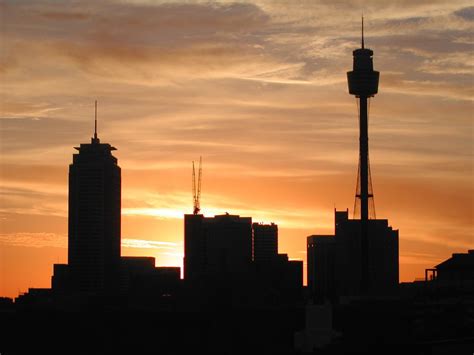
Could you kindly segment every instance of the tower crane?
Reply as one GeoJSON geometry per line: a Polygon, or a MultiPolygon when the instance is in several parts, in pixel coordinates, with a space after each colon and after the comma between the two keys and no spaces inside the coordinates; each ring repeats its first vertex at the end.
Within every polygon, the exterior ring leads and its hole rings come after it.
{"type": "Polygon", "coordinates": [[[192,164],[193,166],[192,177],[193,200],[193,214],[195,215],[199,214],[200,210],[200,199],[201,191],[202,169],[202,157],[200,157],[199,163],[199,167],[197,181],[196,183],[196,179],[195,163],[193,160],[192,164]]]}

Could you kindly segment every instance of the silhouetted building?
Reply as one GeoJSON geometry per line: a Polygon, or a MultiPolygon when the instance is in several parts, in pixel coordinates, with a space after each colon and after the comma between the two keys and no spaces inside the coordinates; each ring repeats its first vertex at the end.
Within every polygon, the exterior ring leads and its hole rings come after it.
{"type": "Polygon", "coordinates": [[[243,273],[248,272],[252,257],[252,221],[250,217],[242,217],[235,215],[223,214],[211,218],[207,218],[202,215],[185,215],[184,221],[185,225],[185,243],[184,274],[186,280],[205,275],[228,273],[243,273]]]}
{"type": "Polygon", "coordinates": [[[276,268],[276,273],[280,279],[280,289],[288,290],[294,294],[295,293],[300,297],[303,284],[303,260],[289,260],[288,255],[286,254],[278,254],[277,262],[280,266],[276,268]]]}
{"type": "MultiPolygon", "coordinates": [[[[180,280],[180,267],[155,267],[155,257],[146,257],[128,256],[121,258],[122,262],[122,275],[129,278],[138,277],[148,277],[150,281],[152,279],[160,281],[164,283],[177,282],[180,280]]],[[[142,282],[145,284],[148,282],[142,282]]]]}
{"type": "Polygon", "coordinates": [[[122,286],[123,294],[126,295],[128,307],[134,308],[155,309],[174,304],[180,284],[180,267],[155,267],[155,257],[122,257],[122,286]]]}
{"type": "Polygon", "coordinates": [[[439,282],[459,284],[466,283],[474,283],[474,250],[469,250],[468,253],[454,253],[450,258],[435,266],[436,270],[436,278],[439,282]]]}
{"type": "Polygon", "coordinates": [[[69,191],[68,266],[73,288],[84,293],[100,294],[106,291],[115,291],[119,280],[121,247],[120,243],[121,233],[121,169],[117,164],[117,160],[111,153],[115,148],[108,144],[102,144],[95,133],[90,144],[82,144],[76,148],[79,153],[73,155],[73,162],[69,168],[69,191]]]}
{"type": "MultiPolygon", "coordinates": [[[[393,290],[397,287],[399,280],[398,230],[394,230],[388,224],[388,220],[384,219],[372,219],[368,221],[367,232],[367,236],[368,248],[367,252],[369,276],[368,277],[369,287],[367,291],[374,293],[386,293],[393,290]]],[[[340,295],[358,295],[366,290],[361,289],[361,280],[363,276],[360,267],[363,256],[363,239],[361,225],[361,220],[354,220],[348,219],[348,212],[338,212],[336,215],[336,263],[337,293],[340,295]]]]}
{"type": "Polygon", "coordinates": [[[53,274],[51,282],[52,289],[53,289],[56,296],[63,296],[68,293],[72,291],[72,288],[69,270],[69,265],[65,264],[53,264],[53,274]]]}
{"type": "Polygon", "coordinates": [[[333,329],[333,325],[332,308],[330,304],[320,305],[307,304],[305,311],[305,328],[295,333],[295,348],[302,352],[307,354],[314,353],[319,349],[330,344],[337,335],[337,334],[333,329]]]}
{"type": "Polygon", "coordinates": [[[272,307],[285,304],[293,304],[302,300],[303,270],[303,262],[296,260],[289,260],[287,254],[278,254],[278,228],[276,224],[265,225],[252,222],[251,217],[242,217],[228,214],[207,218],[202,215],[185,215],[185,244],[184,271],[185,279],[196,301],[199,297],[201,304],[219,304],[221,308],[226,306],[239,307],[272,307]],[[252,262],[252,253],[255,258],[252,262]]]}
{"type": "Polygon", "coordinates": [[[262,306],[266,306],[284,304],[296,304],[302,300],[303,272],[303,262],[300,260],[288,260],[288,254],[279,254],[278,257],[272,260],[261,262],[254,262],[254,268],[255,286],[252,291],[254,295],[264,300],[262,306]]]}
{"type": "Polygon", "coordinates": [[[453,253],[451,257],[445,260],[434,267],[425,269],[425,273],[424,278],[417,278],[412,282],[402,282],[399,286],[399,293],[400,297],[405,299],[418,297],[421,298],[437,298],[437,302],[443,299],[448,303],[452,303],[453,299],[457,298],[459,300],[470,297],[474,301],[474,250],[468,250],[468,253],[453,253]]]}
{"type": "Polygon", "coordinates": [[[206,255],[207,271],[211,273],[240,273],[247,272],[251,263],[252,253],[252,219],[249,217],[242,217],[235,215],[224,214],[216,216],[213,218],[206,219],[206,226],[207,242],[206,255]]]}
{"type": "Polygon", "coordinates": [[[195,279],[203,275],[206,269],[206,252],[207,238],[204,224],[205,218],[202,214],[186,214],[184,217],[184,257],[183,261],[184,271],[184,279],[186,280],[195,279]]]}
{"type": "Polygon", "coordinates": [[[335,211],[335,236],[309,236],[307,242],[308,264],[308,286],[314,299],[320,302],[346,296],[358,296],[367,292],[374,294],[385,294],[397,288],[399,277],[398,244],[398,230],[393,230],[388,224],[388,220],[376,219],[369,220],[367,230],[368,244],[369,290],[363,290],[361,286],[361,266],[362,253],[361,220],[348,218],[348,211],[335,211]]]}
{"type": "Polygon", "coordinates": [[[121,259],[122,268],[129,272],[144,272],[155,269],[155,257],[122,256],[121,259]]]}
{"type": "Polygon", "coordinates": [[[53,297],[51,289],[43,288],[29,288],[27,292],[19,295],[15,300],[15,306],[19,309],[29,310],[32,309],[38,310],[42,309],[47,310],[52,308],[53,302],[53,297]]]}
{"type": "Polygon", "coordinates": [[[154,257],[121,257],[121,170],[112,152],[115,148],[108,144],[101,143],[97,135],[97,118],[96,129],[90,144],[83,144],[75,148],[79,152],[73,155],[73,161],[69,169],[68,264],[55,264],[52,279],[53,298],[58,309],[80,309],[93,307],[110,306],[114,307],[128,300],[137,303],[144,298],[153,299],[158,303],[160,297],[174,295],[180,283],[180,267],[156,268],[154,257]]]}
{"type": "Polygon", "coordinates": [[[90,144],[83,144],[74,148],[79,152],[73,155],[73,161],[69,168],[68,233],[68,265],[54,264],[54,273],[52,279],[52,286],[55,296],[63,296],[67,294],[79,300],[85,300],[89,297],[117,295],[119,291],[121,264],[121,170],[111,152],[117,149],[108,144],[101,143],[97,135],[97,115],[95,125],[95,132],[90,144]]]}
{"type": "Polygon", "coordinates": [[[275,223],[267,224],[253,223],[252,227],[253,231],[252,246],[252,254],[254,262],[268,262],[273,260],[277,258],[278,252],[278,227],[275,223]]]}
{"type": "Polygon", "coordinates": [[[311,292],[314,299],[319,302],[325,301],[327,299],[334,299],[336,292],[335,260],[336,240],[335,236],[319,235],[307,237],[307,280],[308,288],[311,292]]]}
{"type": "Polygon", "coordinates": [[[13,304],[14,306],[13,300],[12,298],[6,297],[0,297],[0,311],[8,310],[13,309],[13,304]]]}

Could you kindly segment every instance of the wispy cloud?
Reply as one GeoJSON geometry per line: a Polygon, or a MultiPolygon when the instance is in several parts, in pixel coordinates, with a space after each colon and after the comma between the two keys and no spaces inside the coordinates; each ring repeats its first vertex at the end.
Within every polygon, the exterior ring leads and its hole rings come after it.
{"type": "MultiPolygon", "coordinates": [[[[67,236],[65,235],[53,233],[31,233],[20,232],[16,233],[0,233],[0,245],[20,247],[27,247],[40,248],[44,247],[67,248],[68,246],[67,236]]],[[[172,251],[183,247],[179,243],[163,241],[149,240],[129,238],[123,238],[121,242],[122,247],[126,248],[145,249],[156,249],[172,251]]]]}
{"type": "Polygon", "coordinates": [[[138,239],[124,238],[121,243],[122,247],[131,248],[152,249],[156,249],[175,250],[179,245],[178,243],[149,240],[138,239]]]}
{"type": "Polygon", "coordinates": [[[26,247],[30,247],[37,248],[46,247],[67,248],[67,238],[65,235],[61,235],[53,233],[25,233],[19,232],[17,233],[4,233],[0,234],[0,244],[9,246],[26,247]]]}

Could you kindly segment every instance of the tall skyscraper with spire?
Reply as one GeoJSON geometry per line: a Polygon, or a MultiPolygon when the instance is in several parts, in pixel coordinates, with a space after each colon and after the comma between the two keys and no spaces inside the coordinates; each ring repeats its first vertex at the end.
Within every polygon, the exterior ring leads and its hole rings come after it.
{"type": "Polygon", "coordinates": [[[95,128],[93,137],[90,144],[83,144],[74,148],[79,152],[73,155],[73,162],[69,167],[69,192],[68,259],[71,287],[82,293],[104,294],[115,289],[119,280],[121,248],[121,170],[111,152],[116,149],[109,144],[100,142],[97,133],[97,101],[95,111],[95,128]]]}

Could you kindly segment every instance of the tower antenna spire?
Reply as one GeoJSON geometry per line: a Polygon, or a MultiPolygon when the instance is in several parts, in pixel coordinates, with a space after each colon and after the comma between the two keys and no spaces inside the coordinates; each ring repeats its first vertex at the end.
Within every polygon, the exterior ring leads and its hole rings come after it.
{"type": "Polygon", "coordinates": [[[361,32],[362,36],[361,37],[361,46],[363,50],[364,48],[364,17],[362,13],[362,17],[361,32]]]}
{"type": "Polygon", "coordinates": [[[94,138],[96,141],[97,137],[97,100],[95,100],[95,123],[94,138]]]}

